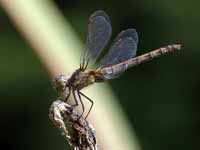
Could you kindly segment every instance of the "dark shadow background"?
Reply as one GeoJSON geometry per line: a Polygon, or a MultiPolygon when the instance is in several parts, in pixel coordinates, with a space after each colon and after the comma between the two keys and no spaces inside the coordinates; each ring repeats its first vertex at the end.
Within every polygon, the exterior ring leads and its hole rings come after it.
{"type": "MultiPolygon", "coordinates": [[[[103,9],[108,13],[111,19],[113,28],[113,39],[121,30],[132,27],[136,28],[139,35],[139,42],[138,55],[169,44],[178,43],[184,44],[182,51],[172,54],[167,55],[138,66],[127,71],[119,78],[109,82],[117,96],[135,130],[141,145],[144,150],[177,150],[200,149],[200,130],[199,107],[200,72],[199,68],[200,64],[200,43],[199,38],[200,32],[199,28],[200,24],[200,1],[190,0],[191,1],[181,0],[157,0],[153,1],[145,0],[126,0],[122,1],[104,0],[98,2],[90,0],[86,1],[79,1],[55,0],[56,4],[65,16],[71,23],[75,30],[84,42],[87,29],[87,20],[89,15],[94,11],[98,9],[103,9]]],[[[65,149],[65,143],[58,130],[54,129],[52,124],[47,117],[49,106],[57,95],[51,86],[51,81],[46,71],[33,51],[17,31],[3,10],[1,8],[0,13],[0,71],[0,144],[2,149],[11,150],[23,150],[27,149],[31,150],[42,149],[54,150],[65,149]]]]}

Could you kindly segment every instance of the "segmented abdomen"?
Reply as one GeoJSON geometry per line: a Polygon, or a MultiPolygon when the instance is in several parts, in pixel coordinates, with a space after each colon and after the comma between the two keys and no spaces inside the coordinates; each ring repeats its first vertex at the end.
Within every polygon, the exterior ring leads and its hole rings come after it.
{"type": "Polygon", "coordinates": [[[175,45],[169,45],[158,49],[147,53],[137,57],[129,59],[130,60],[125,61],[115,65],[109,67],[101,68],[100,73],[101,71],[101,73],[105,79],[112,79],[117,77],[127,69],[134,66],[139,65],[139,64],[150,60],[161,55],[166,53],[171,52],[178,50],[180,50],[181,46],[182,45],[177,45],[173,44],[175,45]]]}

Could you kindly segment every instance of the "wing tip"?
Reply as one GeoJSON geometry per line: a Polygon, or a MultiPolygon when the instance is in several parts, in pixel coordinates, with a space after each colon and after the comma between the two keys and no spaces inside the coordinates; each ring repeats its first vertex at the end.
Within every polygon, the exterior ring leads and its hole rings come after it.
{"type": "Polygon", "coordinates": [[[95,17],[99,16],[104,17],[109,23],[110,21],[110,19],[106,12],[103,10],[98,10],[94,11],[91,15],[90,14],[89,21],[93,19],[95,17]]]}

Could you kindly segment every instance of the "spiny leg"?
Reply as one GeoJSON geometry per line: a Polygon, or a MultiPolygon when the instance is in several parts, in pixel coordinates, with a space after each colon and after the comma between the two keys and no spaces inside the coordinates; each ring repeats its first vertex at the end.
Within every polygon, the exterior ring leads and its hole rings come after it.
{"type": "Polygon", "coordinates": [[[88,116],[93,106],[94,102],[88,97],[84,94],[82,92],[78,91],[78,93],[84,97],[91,102],[91,105],[89,110],[85,118],[85,120],[88,116]]]}
{"type": "Polygon", "coordinates": [[[76,91],[78,96],[80,103],[81,101],[82,111],[82,112],[78,119],[82,117],[84,113],[85,109],[84,105],[78,90],[75,91],[75,90],[72,91],[74,99],[76,103],[75,105],[71,105],[75,107],[76,106],[78,106],[78,101],[75,93],[76,91]]]}
{"type": "Polygon", "coordinates": [[[78,90],[77,89],[77,94],[79,98],[80,103],[81,101],[82,110],[83,110],[79,118],[82,117],[83,113],[84,115],[85,108],[82,100],[80,95],[80,91],[78,90]]]}
{"type": "Polygon", "coordinates": [[[71,95],[71,88],[69,86],[69,92],[67,96],[64,101],[66,104],[68,100],[70,95],[71,95]]]}
{"type": "Polygon", "coordinates": [[[74,99],[75,103],[76,104],[70,105],[74,107],[78,106],[78,102],[77,98],[75,94],[75,90],[73,90],[72,92],[74,99]]]}

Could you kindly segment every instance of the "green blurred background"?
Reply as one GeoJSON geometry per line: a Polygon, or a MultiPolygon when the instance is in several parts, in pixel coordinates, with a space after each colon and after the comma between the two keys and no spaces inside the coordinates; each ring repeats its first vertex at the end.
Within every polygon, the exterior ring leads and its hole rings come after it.
{"type": "MultiPolygon", "coordinates": [[[[101,9],[106,11],[111,18],[113,30],[112,39],[122,30],[131,27],[136,28],[139,35],[139,40],[138,55],[169,44],[178,43],[184,44],[182,51],[172,54],[167,55],[138,66],[127,71],[119,78],[109,82],[119,99],[121,104],[138,136],[139,142],[143,150],[181,150],[196,149],[200,148],[200,135],[199,130],[200,126],[199,95],[200,81],[199,77],[200,73],[199,67],[200,63],[200,45],[199,38],[200,32],[199,28],[200,24],[200,1],[194,0],[189,1],[183,0],[156,0],[152,1],[146,0],[141,1],[137,0],[125,0],[121,1],[107,0],[97,2],[89,0],[87,1],[80,1],[54,0],[55,4],[70,23],[82,41],[84,42],[87,29],[87,20],[90,14],[96,10],[101,9]]],[[[52,150],[65,149],[65,142],[56,129],[54,129],[47,116],[49,107],[53,100],[55,100],[56,94],[51,85],[51,80],[40,60],[13,25],[5,12],[1,8],[0,13],[0,66],[1,70],[0,83],[0,142],[1,148],[9,150],[22,149],[45,149],[52,150]]]]}

